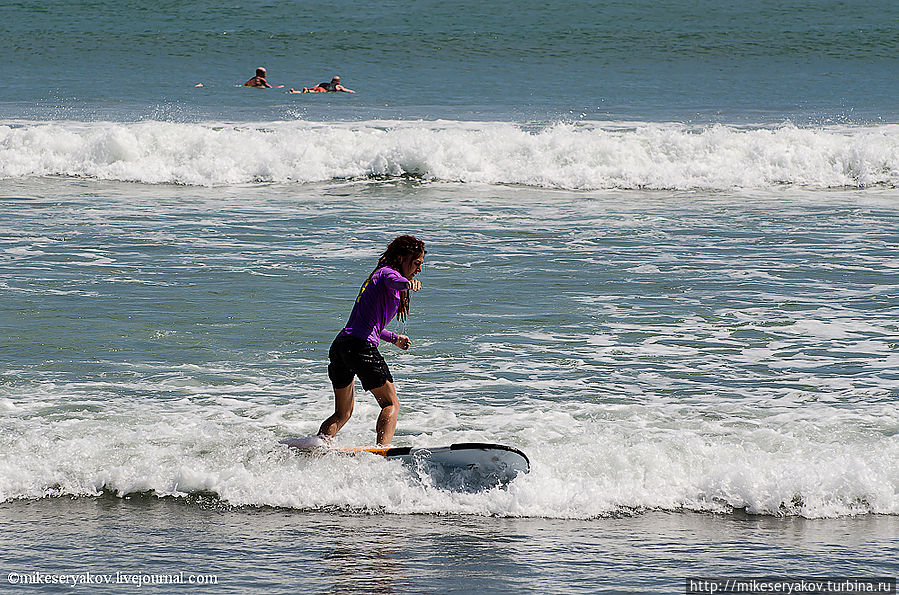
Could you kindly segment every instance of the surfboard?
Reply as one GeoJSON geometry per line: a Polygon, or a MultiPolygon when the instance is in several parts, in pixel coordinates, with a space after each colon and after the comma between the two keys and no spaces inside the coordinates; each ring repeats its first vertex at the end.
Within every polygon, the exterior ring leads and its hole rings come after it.
{"type": "Polygon", "coordinates": [[[530,469],[529,459],[523,452],[513,447],[498,444],[482,443],[457,443],[449,446],[425,448],[400,447],[396,448],[365,448],[343,449],[349,452],[367,452],[383,456],[389,459],[399,459],[409,463],[425,462],[451,468],[476,469],[485,474],[500,473],[514,477],[519,473],[528,473],[530,469]]]}
{"type": "Polygon", "coordinates": [[[421,475],[425,474],[437,479],[442,483],[456,484],[465,489],[507,484],[519,475],[530,472],[530,461],[522,451],[510,446],[488,443],[461,443],[437,447],[377,447],[329,448],[318,437],[302,437],[282,440],[287,446],[309,452],[322,452],[334,451],[345,454],[361,454],[368,453],[403,462],[421,475]]]}

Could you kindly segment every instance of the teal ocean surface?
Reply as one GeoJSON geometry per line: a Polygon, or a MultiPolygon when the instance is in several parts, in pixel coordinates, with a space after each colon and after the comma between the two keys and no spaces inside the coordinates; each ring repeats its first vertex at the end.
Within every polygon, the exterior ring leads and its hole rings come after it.
{"type": "MultiPolygon", "coordinates": [[[[899,34],[896,2],[438,3],[8,3],[0,7],[0,53],[8,67],[0,96],[0,506],[2,584],[21,585],[23,576],[75,574],[203,575],[205,592],[517,593],[682,592],[686,576],[896,576],[899,527],[899,34]],[[313,433],[334,405],[326,370],[328,349],[384,245],[402,232],[423,238],[429,250],[409,319],[392,327],[414,340],[407,353],[382,343],[402,400],[396,447],[495,441],[525,450],[533,469],[507,486],[461,492],[394,462],[371,456],[298,457],[278,440],[313,433]],[[337,74],[356,94],[288,94],[337,74]],[[262,65],[276,89],[239,88],[262,65]]],[[[354,416],[338,437],[340,447],[372,445],[377,404],[359,389],[354,416]]],[[[156,592],[184,592],[185,585],[144,585],[156,592]]]]}
{"type": "Polygon", "coordinates": [[[487,3],[434,1],[407,2],[148,2],[133,5],[102,0],[88,3],[51,0],[39,3],[9,2],[0,7],[0,50],[7,64],[0,100],[5,117],[37,119],[203,121],[432,119],[523,121],[607,120],[795,124],[895,122],[899,107],[895,78],[899,56],[899,8],[893,0],[821,1],[732,0],[599,2],[487,3]],[[267,68],[270,82],[300,89],[339,74],[356,95],[287,95],[279,91],[236,89],[261,65],[267,68]]]}

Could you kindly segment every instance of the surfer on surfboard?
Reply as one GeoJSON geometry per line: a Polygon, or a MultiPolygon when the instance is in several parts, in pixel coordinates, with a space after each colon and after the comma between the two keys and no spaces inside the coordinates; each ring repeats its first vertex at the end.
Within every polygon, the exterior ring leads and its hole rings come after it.
{"type": "Polygon", "coordinates": [[[408,336],[390,331],[386,327],[397,315],[404,321],[409,311],[411,293],[421,290],[421,283],[413,278],[421,269],[426,251],[422,241],[412,235],[401,235],[392,240],[381,255],[375,268],[361,287],[347,324],[335,339],[330,348],[328,372],[335,394],[335,411],[320,427],[319,436],[326,440],[332,439],[351,417],[354,404],[354,379],[358,375],[364,390],[371,391],[381,408],[376,424],[377,442],[380,447],[391,443],[396,427],[400,405],[390,370],[377,348],[380,340],[385,340],[406,351],[412,344],[408,336]]]}
{"type": "Polygon", "coordinates": [[[339,76],[335,75],[330,82],[323,82],[311,87],[303,87],[302,91],[298,91],[292,88],[287,93],[311,93],[334,92],[357,93],[353,90],[345,87],[341,84],[341,80],[339,76]]]}

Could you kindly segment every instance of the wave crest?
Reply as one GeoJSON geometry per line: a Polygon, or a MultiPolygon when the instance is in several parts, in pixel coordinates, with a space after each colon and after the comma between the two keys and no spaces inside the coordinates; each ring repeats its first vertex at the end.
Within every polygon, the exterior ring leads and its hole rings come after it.
{"type": "Polygon", "coordinates": [[[0,124],[0,179],[58,175],[151,184],[163,183],[210,186],[256,183],[310,183],[341,179],[413,177],[431,181],[516,185],[577,190],[618,189],[719,190],[793,185],[815,189],[844,187],[899,186],[899,126],[800,128],[788,124],[773,128],[740,128],[721,125],[694,127],[677,124],[641,124],[565,123],[536,127],[496,122],[380,122],[338,123],[284,122],[239,125],[215,123],[194,124],[149,121],[134,123],[90,122],[26,122],[0,124]]]}

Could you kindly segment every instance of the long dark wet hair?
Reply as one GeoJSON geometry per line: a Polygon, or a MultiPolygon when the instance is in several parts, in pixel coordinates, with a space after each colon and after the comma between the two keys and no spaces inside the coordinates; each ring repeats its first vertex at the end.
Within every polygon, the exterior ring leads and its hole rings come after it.
{"type": "MultiPolygon", "coordinates": [[[[424,242],[411,235],[402,235],[397,237],[389,243],[386,249],[380,256],[377,264],[369,278],[382,267],[388,266],[402,274],[401,267],[404,260],[408,258],[414,259],[427,253],[424,242]]],[[[411,302],[411,291],[400,292],[400,303],[397,315],[402,322],[406,320],[411,302]]]]}

